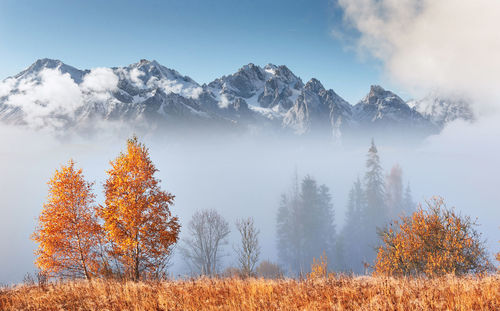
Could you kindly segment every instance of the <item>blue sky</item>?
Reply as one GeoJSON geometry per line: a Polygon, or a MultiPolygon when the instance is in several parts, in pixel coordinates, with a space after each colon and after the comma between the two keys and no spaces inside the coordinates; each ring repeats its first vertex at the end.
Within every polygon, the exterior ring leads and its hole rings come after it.
{"type": "Polygon", "coordinates": [[[332,0],[264,1],[193,1],[32,1],[4,0],[0,2],[0,79],[16,74],[39,58],[55,58],[82,69],[104,66],[121,66],[136,62],[142,58],[155,59],[164,65],[191,77],[200,83],[208,82],[224,74],[230,74],[249,61],[262,66],[268,63],[285,64],[305,81],[313,77],[320,79],[326,88],[332,88],[351,103],[355,103],[367,93],[370,85],[375,84],[392,87],[384,76],[381,64],[369,58],[362,59],[352,50],[348,49],[331,35],[331,30],[342,24],[342,12],[332,0]]]}

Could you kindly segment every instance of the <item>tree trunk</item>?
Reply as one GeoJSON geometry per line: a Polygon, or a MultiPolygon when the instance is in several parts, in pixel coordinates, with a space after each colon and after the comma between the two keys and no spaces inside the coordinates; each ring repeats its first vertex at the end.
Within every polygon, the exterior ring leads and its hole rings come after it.
{"type": "Polygon", "coordinates": [[[91,277],[87,269],[85,260],[83,254],[80,240],[80,236],[78,232],[77,233],[78,249],[82,266],[83,268],[86,279],[90,281],[91,279],[91,277]]]}

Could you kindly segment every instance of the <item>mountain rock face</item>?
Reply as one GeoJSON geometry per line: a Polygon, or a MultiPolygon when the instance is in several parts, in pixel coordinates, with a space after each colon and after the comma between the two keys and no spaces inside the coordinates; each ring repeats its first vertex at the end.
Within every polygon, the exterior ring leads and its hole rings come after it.
{"type": "Polygon", "coordinates": [[[457,120],[472,121],[474,120],[474,116],[468,102],[462,99],[453,99],[440,97],[438,94],[432,94],[420,100],[409,101],[408,104],[411,108],[418,112],[425,117],[438,126],[442,127],[447,123],[457,120]]]}
{"type": "Polygon", "coordinates": [[[337,137],[341,136],[342,131],[348,130],[352,122],[352,106],[343,99],[332,90],[326,90],[320,82],[315,79],[311,79],[304,87],[294,104],[285,115],[283,122],[283,126],[293,128],[297,134],[303,134],[308,132],[327,133],[337,137]]]}
{"type": "Polygon", "coordinates": [[[410,102],[411,107],[395,94],[378,86],[372,86],[368,95],[353,107],[332,90],[327,90],[316,78],[304,83],[285,66],[267,65],[262,67],[251,64],[245,65],[233,74],[219,78],[207,84],[200,85],[196,81],[154,61],[143,60],[125,67],[97,68],[90,70],[80,70],[65,64],[58,60],[40,59],[25,70],[0,82],[0,121],[33,128],[72,129],[87,129],[97,122],[121,122],[131,126],[139,124],[146,128],[203,128],[215,127],[230,130],[253,131],[267,134],[274,131],[304,136],[311,135],[320,135],[338,138],[349,132],[386,128],[404,127],[419,130],[435,129],[456,118],[472,118],[470,111],[460,104],[435,99],[410,102]]]}
{"type": "Polygon", "coordinates": [[[56,129],[77,127],[96,120],[158,123],[159,122],[177,122],[183,120],[196,121],[210,119],[218,119],[203,111],[196,100],[202,89],[195,81],[157,63],[144,60],[126,67],[114,68],[99,68],[82,71],[56,60],[43,59],[37,61],[27,69],[14,77],[5,79],[0,86],[0,118],[8,123],[25,124],[34,128],[52,127],[56,129]]]}
{"type": "Polygon", "coordinates": [[[378,130],[392,130],[396,128],[401,129],[405,129],[410,131],[417,130],[432,130],[434,126],[431,122],[417,111],[409,107],[399,96],[376,85],[370,87],[369,94],[353,107],[353,113],[358,124],[362,128],[370,128],[378,130]]]}

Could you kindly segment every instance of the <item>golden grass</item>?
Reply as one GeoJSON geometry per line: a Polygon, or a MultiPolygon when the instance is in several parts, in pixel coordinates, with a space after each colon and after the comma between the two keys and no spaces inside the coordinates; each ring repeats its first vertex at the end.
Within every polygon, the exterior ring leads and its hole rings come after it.
{"type": "Polygon", "coordinates": [[[0,289],[0,310],[403,310],[500,310],[500,276],[474,277],[457,278],[452,276],[432,279],[414,278],[354,277],[333,277],[325,279],[298,281],[289,279],[281,280],[248,279],[244,280],[232,278],[222,279],[211,279],[181,280],[151,283],[139,283],[96,280],[92,282],[77,281],[49,284],[44,287],[23,285],[0,289]]]}

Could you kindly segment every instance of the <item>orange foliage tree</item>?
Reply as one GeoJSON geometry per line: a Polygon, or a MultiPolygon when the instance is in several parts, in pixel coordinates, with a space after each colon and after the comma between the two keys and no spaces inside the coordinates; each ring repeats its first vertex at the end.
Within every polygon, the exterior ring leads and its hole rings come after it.
{"type": "MultiPolygon", "coordinates": [[[[496,254],[496,259],[500,264],[500,252],[496,254]]],[[[498,270],[499,273],[500,271],[500,265],[497,270],[498,270]]]]}
{"type": "Polygon", "coordinates": [[[116,259],[120,266],[119,271],[137,282],[142,276],[159,277],[168,261],[172,248],[177,241],[180,228],[179,219],[171,214],[170,207],[173,203],[174,196],[160,189],[158,179],[153,176],[157,170],[150,159],[148,149],[135,138],[127,141],[127,152],[119,155],[115,160],[110,162],[112,168],[107,171],[108,178],[105,184],[105,205],[100,207],[100,215],[104,221],[104,227],[110,242],[111,254],[116,259]]]}
{"type": "MultiPolygon", "coordinates": [[[[499,263],[500,261],[500,251],[498,254],[497,252],[496,259],[499,263]]],[[[500,272],[500,267],[499,265],[498,271],[500,272]]]]}
{"type": "Polygon", "coordinates": [[[383,245],[379,247],[375,268],[375,274],[398,275],[415,275],[424,274],[430,276],[448,274],[462,275],[468,273],[479,273],[487,271],[490,267],[484,245],[479,233],[474,229],[475,223],[468,217],[462,217],[446,207],[443,199],[439,197],[433,197],[427,204],[428,209],[424,210],[421,205],[412,216],[404,216],[382,232],[383,245]]]}
{"type": "Polygon", "coordinates": [[[95,214],[94,199],[92,192],[92,183],[86,182],[81,169],[75,169],[74,163],[71,159],[67,165],[60,168],[49,181],[49,193],[47,202],[43,205],[43,209],[38,219],[38,224],[31,238],[39,245],[35,252],[37,257],[35,262],[42,272],[49,276],[76,277],[84,277],[90,280],[94,276],[98,274],[101,266],[100,239],[102,235],[102,229],[95,214]]]}
{"type": "Polygon", "coordinates": [[[324,278],[328,277],[328,259],[325,252],[322,253],[324,254],[320,256],[319,261],[315,258],[313,258],[313,262],[311,265],[311,271],[308,275],[308,279],[313,279],[324,278]]]}

